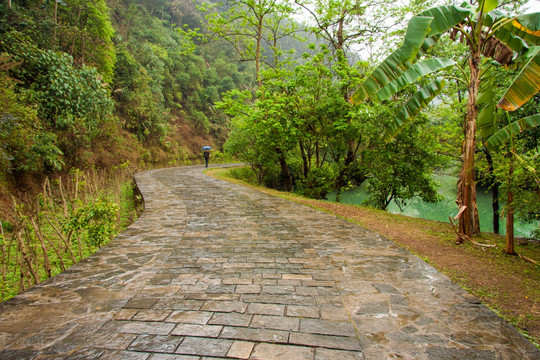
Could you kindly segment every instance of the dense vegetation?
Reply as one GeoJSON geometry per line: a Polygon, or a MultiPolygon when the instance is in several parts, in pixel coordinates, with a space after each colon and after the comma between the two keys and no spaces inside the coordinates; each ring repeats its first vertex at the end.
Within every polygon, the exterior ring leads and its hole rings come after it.
{"type": "MultiPolygon", "coordinates": [[[[2,2],[0,8],[0,216],[3,226],[2,244],[18,244],[25,237],[35,250],[48,242],[25,217],[43,212],[46,200],[36,207],[33,195],[21,200],[20,194],[50,193],[62,200],[61,188],[47,191],[43,184],[80,170],[111,174],[127,169],[188,164],[200,160],[201,145],[214,146],[213,161],[225,153],[249,164],[259,183],[321,199],[332,191],[340,192],[366,182],[370,194],[366,203],[383,210],[393,201],[401,206],[416,196],[433,203],[439,198],[432,173],[468,166],[459,184],[475,184],[477,180],[494,189],[494,211],[498,220],[500,209],[527,221],[540,219],[540,180],[538,174],[538,94],[528,98],[514,111],[496,111],[496,101],[523,70],[538,63],[538,17],[531,16],[515,30],[512,21],[525,1],[490,1],[440,8],[439,14],[458,15],[443,28],[428,7],[433,4],[423,1],[398,2],[387,0],[293,0],[239,0],[196,2],[189,0],[23,0],[2,2]],[[483,127],[480,135],[467,131],[468,145],[462,147],[464,123],[483,127]],[[423,35],[410,42],[405,29],[424,26],[423,35]],[[484,145],[490,136],[499,139],[494,146],[484,145]],[[491,31],[498,42],[481,37],[491,31]],[[420,21],[406,19],[423,11],[420,21]],[[367,95],[357,95],[360,84],[367,95]],[[473,57],[475,66],[463,66],[473,57]],[[382,72],[387,78],[376,78],[382,72]]],[[[45,216],[61,216],[56,228],[63,228],[65,240],[74,230],[112,222],[109,212],[116,202],[83,201],[75,194],[76,201],[58,200],[66,205],[45,216]],[[78,224],[78,214],[92,208],[105,217],[78,224]]],[[[19,245],[20,278],[32,276],[30,266],[51,262],[40,255],[26,261],[19,245]]],[[[462,235],[474,235],[474,204],[464,210],[462,235]]],[[[68,253],[72,243],[68,241],[51,250],[68,253]]],[[[102,243],[96,238],[87,242],[94,248],[102,243]]],[[[110,237],[115,231],[103,229],[102,236],[110,237]]],[[[4,262],[10,253],[3,247],[4,262]]]]}

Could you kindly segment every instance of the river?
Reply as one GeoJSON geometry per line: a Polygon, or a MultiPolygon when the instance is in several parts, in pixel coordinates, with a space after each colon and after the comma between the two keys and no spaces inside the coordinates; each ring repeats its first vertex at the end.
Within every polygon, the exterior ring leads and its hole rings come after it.
{"type": "MultiPolygon", "coordinates": [[[[454,176],[438,174],[434,176],[440,184],[439,193],[444,199],[437,203],[426,203],[419,199],[414,199],[409,201],[407,206],[401,211],[397,205],[393,201],[387,210],[393,213],[433,220],[449,222],[448,216],[455,216],[457,212],[457,207],[455,203],[456,198],[457,178],[454,176]]],[[[477,204],[479,212],[481,231],[486,232],[492,232],[492,221],[493,217],[492,208],[492,197],[491,192],[481,188],[477,188],[477,204]]],[[[342,193],[341,198],[341,203],[360,205],[367,197],[365,183],[360,186],[342,193]]],[[[540,226],[539,222],[531,223],[520,223],[515,221],[514,228],[515,236],[531,237],[534,230],[540,226]]],[[[500,218],[500,233],[505,235],[505,218],[500,218]]],[[[330,193],[327,199],[335,200],[336,193],[330,193]]]]}

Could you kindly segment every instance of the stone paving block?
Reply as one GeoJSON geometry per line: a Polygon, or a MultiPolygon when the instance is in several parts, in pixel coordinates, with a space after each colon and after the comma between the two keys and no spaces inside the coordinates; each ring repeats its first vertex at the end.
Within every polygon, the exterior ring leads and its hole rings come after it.
{"type": "Polygon", "coordinates": [[[255,343],[251,342],[243,341],[234,341],[228,353],[227,352],[227,357],[237,358],[242,359],[248,359],[250,356],[254,347],[255,343]]]}
{"type": "Polygon", "coordinates": [[[281,274],[265,272],[265,273],[262,274],[263,279],[281,279],[281,274]]]}
{"type": "Polygon", "coordinates": [[[210,294],[212,293],[221,294],[232,293],[239,292],[235,291],[236,287],[235,285],[227,285],[220,284],[216,285],[209,285],[206,291],[210,294]]]}
{"type": "Polygon", "coordinates": [[[251,323],[250,327],[258,328],[271,329],[290,331],[298,331],[300,322],[301,321],[297,318],[278,316],[255,315],[251,323]]]}
{"type": "Polygon", "coordinates": [[[245,327],[249,326],[254,315],[243,314],[237,313],[215,313],[212,317],[208,322],[208,324],[219,325],[224,325],[245,327]]]}
{"type": "Polygon", "coordinates": [[[315,349],[310,347],[293,346],[289,345],[284,345],[261,343],[256,346],[250,359],[262,359],[285,360],[310,360],[314,359],[315,349]]]}
{"type": "Polygon", "coordinates": [[[289,337],[289,333],[285,331],[250,328],[235,327],[225,326],[220,336],[220,337],[229,339],[242,340],[262,342],[283,343],[287,343],[289,337]]]}
{"type": "Polygon", "coordinates": [[[166,321],[174,323],[202,324],[206,324],[213,314],[212,312],[202,311],[173,311],[170,315],[166,320],[166,321]]]}
{"type": "Polygon", "coordinates": [[[293,286],[276,286],[264,285],[262,289],[262,293],[265,294],[284,294],[282,295],[290,294],[295,292],[295,287],[293,286]]]}
{"type": "Polygon", "coordinates": [[[313,296],[313,297],[321,295],[320,294],[318,288],[314,287],[296,287],[296,294],[300,296],[313,296]]]}
{"type": "Polygon", "coordinates": [[[305,280],[307,281],[302,281],[302,283],[304,286],[313,287],[331,287],[335,286],[335,285],[334,281],[325,281],[309,280],[305,280]]]}
{"type": "Polygon", "coordinates": [[[237,285],[236,288],[235,292],[239,294],[260,294],[261,292],[261,285],[237,285]]]}
{"type": "Polygon", "coordinates": [[[190,293],[192,294],[188,294],[185,298],[187,300],[206,300],[227,301],[237,300],[241,297],[240,296],[239,294],[218,294],[196,293],[190,293]]]}
{"type": "Polygon", "coordinates": [[[278,280],[277,283],[278,286],[291,286],[295,287],[302,286],[302,282],[299,280],[278,280]]]}
{"type": "Polygon", "coordinates": [[[312,318],[319,318],[320,316],[320,312],[319,308],[312,306],[301,306],[289,305],[287,306],[286,315],[289,316],[293,317],[312,318]]]}
{"type": "Polygon", "coordinates": [[[297,345],[323,347],[332,349],[336,349],[358,351],[362,350],[360,342],[357,338],[322,335],[302,333],[294,333],[290,333],[289,343],[297,345]]]}
{"type": "Polygon", "coordinates": [[[130,321],[124,323],[120,330],[122,332],[137,334],[165,335],[169,334],[176,324],[172,323],[154,322],[130,321]]]}
{"type": "Polygon", "coordinates": [[[313,280],[313,278],[311,274],[283,274],[282,277],[282,279],[287,280],[302,280],[304,281],[313,280]]]}
{"type": "Polygon", "coordinates": [[[202,359],[198,356],[184,355],[164,354],[154,354],[148,359],[151,360],[199,360],[202,359]]]}
{"type": "Polygon", "coordinates": [[[103,332],[101,331],[94,334],[90,337],[89,342],[91,344],[97,345],[99,348],[106,349],[124,350],[128,348],[132,341],[136,339],[137,335],[133,334],[123,333],[115,333],[103,332]]]}
{"type": "Polygon", "coordinates": [[[130,320],[133,316],[139,312],[139,309],[122,309],[116,313],[113,318],[113,319],[118,320],[130,320]]]}
{"type": "Polygon", "coordinates": [[[251,278],[223,278],[222,281],[223,284],[228,285],[252,285],[253,283],[253,279],[251,278]]]}
{"type": "Polygon", "coordinates": [[[350,319],[345,307],[341,307],[328,305],[329,306],[322,306],[321,309],[321,319],[325,320],[340,321],[350,321],[350,319]]]}
{"type": "Polygon", "coordinates": [[[207,325],[185,324],[179,324],[172,330],[171,335],[184,336],[193,336],[202,337],[217,338],[219,335],[223,327],[216,325],[207,325]]]}
{"type": "Polygon", "coordinates": [[[144,352],[122,351],[106,351],[101,355],[99,359],[112,360],[144,360],[148,359],[153,354],[144,352]]]}
{"type": "Polygon", "coordinates": [[[151,309],[162,310],[199,310],[204,303],[204,301],[200,300],[185,300],[183,298],[167,297],[159,300],[151,309]]]}
{"type": "Polygon", "coordinates": [[[174,353],[179,344],[183,341],[184,338],[179,336],[172,336],[150,335],[140,335],[129,345],[128,350],[136,351],[149,352],[170,353],[174,353]]]}
{"type": "MultiPolygon", "coordinates": [[[[337,350],[322,348],[317,348],[315,352],[315,360],[364,360],[363,352],[359,351],[349,351],[337,350]]],[[[441,360],[443,359],[438,359],[441,360]]]]}
{"type": "Polygon", "coordinates": [[[274,315],[283,315],[285,310],[285,305],[273,304],[250,303],[248,307],[247,312],[249,314],[274,315]]]}
{"type": "Polygon", "coordinates": [[[341,322],[324,320],[312,319],[301,319],[300,326],[300,332],[318,334],[325,335],[346,336],[355,337],[356,333],[354,327],[351,322],[341,322]]]}
{"type": "Polygon", "coordinates": [[[246,302],[263,303],[279,304],[286,305],[315,305],[315,300],[312,296],[289,295],[269,295],[271,294],[263,295],[258,295],[244,294],[241,299],[246,302]]]}
{"type": "Polygon", "coordinates": [[[142,309],[138,311],[136,315],[132,317],[132,320],[147,321],[163,321],[170,315],[172,311],[170,310],[156,310],[146,309],[142,309]]]}
{"type": "Polygon", "coordinates": [[[126,309],[149,309],[160,299],[154,298],[131,298],[124,307],[126,309]]]}
{"type": "Polygon", "coordinates": [[[192,337],[188,337],[182,342],[176,351],[177,354],[195,355],[202,356],[226,356],[233,343],[233,340],[222,339],[206,338],[192,337]]]}
{"type": "Polygon", "coordinates": [[[244,313],[247,307],[246,303],[235,301],[207,301],[200,309],[204,311],[221,312],[231,312],[244,313]]]}

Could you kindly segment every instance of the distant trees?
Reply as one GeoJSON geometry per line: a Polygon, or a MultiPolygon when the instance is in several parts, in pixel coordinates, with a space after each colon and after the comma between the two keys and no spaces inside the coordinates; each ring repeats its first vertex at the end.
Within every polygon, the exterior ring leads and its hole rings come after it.
{"type": "Polygon", "coordinates": [[[239,56],[241,61],[254,61],[258,83],[261,84],[261,62],[265,61],[264,56],[265,48],[274,53],[273,65],[277,65],[276,59],[279,55],[278,40],[282,37],[295,33],[295,23],[290,20],[290,16],[294,11],[290,1],[260,0],[231,0],[222,5],[213,5],[205,4],[204,9],[210,10],[206,16],[210,30],[230,44],[239,56]]]}
{"type": "MultiPolygon", "coordinates": [[[[253,99],[249,91],[243,92],[233,91],[218,105],[232,116],[231,132],[225,147],[251,165],[261,183],[318,198],[325,198],[332,190],[360,184],[364,181],[369,181],[371,192],[368,202],[376,207],[385,209],[392,200],[404,205],[412,197],[420,196],[427,201],[436,201],[436,187],[431,177],[433,170],[440,162],[434,150],[436,142],[428,130],[429,125],[426,120],[416,122],[393,143],[381,142],[381,135],[393,106],[381,106],[376,109],[352,107],[343,96],[341,82],[335,80],[335,71],[344,71],[342,65],[336,61],[330,68],[331,51],[323,49],[313,57],[306,56],[306,62],[292,70],[264,71],[263,85],[257,90],[257,97],[253,99]],[[350,141],[355,141],[355,158],[345,165],[350,141]]],[[[357,76],[353,70],[346,78],[357,76]]]]}

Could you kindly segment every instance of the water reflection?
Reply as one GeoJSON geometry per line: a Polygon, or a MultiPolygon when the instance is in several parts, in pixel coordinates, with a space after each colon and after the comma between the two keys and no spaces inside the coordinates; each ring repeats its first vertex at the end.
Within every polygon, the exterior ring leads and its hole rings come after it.
{"type": "MultiPolygon", "coordinates": [[[[455,203],[457,178],[454,176],[438,174],[434,176],[440,184],[439,193],[443,197],[443,200],[434,204],[426,203],[419,199],[412,199],[405,208],[401,211],[393,201],[387,210],[393,213],[433,220],[449,222],[448,217],[453,216],[457,213],[457,207],[455,203]]],[[[492,232],[492,224],[493,216],[491,203],[492,199],[491,191],[481,188],[477,188],[477,204],[479,212],[481,231],[486,232],[492,232]]],[[[341,202],[347,204],[353,204],[360,205],[367,197],[365,182],[362,186],[344,192],[341,196],[341,202]]],[[[515,222],[514,227],[515,236],[523,236],[528,237],[532,236],[532,232],[539,227],[538,221],[534,223],[523,223],[515,222]]],[[[500,218],[500,230],[501,234],[505,234],[505,218],[500,218]]],[[[332,192],[327,198],[334,202],[336,194],[332,192]]]]}

